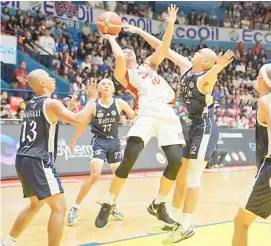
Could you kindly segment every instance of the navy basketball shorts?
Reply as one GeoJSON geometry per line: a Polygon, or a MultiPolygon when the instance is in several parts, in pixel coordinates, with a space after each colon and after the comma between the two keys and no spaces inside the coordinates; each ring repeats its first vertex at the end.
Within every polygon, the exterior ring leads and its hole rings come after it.
{"type": "Polygon", "coordinates": [[[114,139],[97,137],[98,136],[94,136],[91,142],[91,143],[93,150],[93,155],[90,159],[98,158],[96,159],[101,159],[108,162],[110,164],[116,163],[121,161],[123,157],[123,151],[121,148],[121,143],[119,138],[114,139]]]}
{"type": "Polygon", "coordinates": [[[241,207],[264,219],[265,219],[271,215],[271,158],[269,157],[265,158],[261,166],[258,170],[257,174],[253,182],[253,184],[249,190],[246,194],[244,198],[241,202],[241,207]]]}
{"type": "Polygon", "coordinates": [[[188,128],[187,130],[187,134],[185,134],[185,137],[186,145],[183,150],[183,157],[189,159],[196,159],[209,162],[213,153],[216,147],[218,140],[219,134],[217,126],[215,120],[211,118],[207,118],[200,121],[196,123],[192,123],[188,128]]]}
{"type": "Polygon", "coordinates": [[[48,197],[64,192],[59,175],[56,170],[54,164],[53,158],[48,162],[46,162],[41,159],[25,156],[18,156],[17,154],[15,164],[17,173],[22,185],[24,196],[24,198],[28,198],[34,196],[36,196],[40,201],[48,197]]]}

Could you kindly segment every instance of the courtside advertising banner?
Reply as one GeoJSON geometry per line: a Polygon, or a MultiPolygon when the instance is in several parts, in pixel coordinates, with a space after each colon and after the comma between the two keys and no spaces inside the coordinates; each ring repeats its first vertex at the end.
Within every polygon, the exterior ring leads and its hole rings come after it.
{"type": "MultiPolygon", "coordinates": [[[[86,20],[96,25],[99,15],[106,10],[101,9],[91,8],[87,6],[75,4],[68,1],[28,1],[24,2],[8,1],[1,1],[1,7],[7,6],[10,8],[26,10],[31,9],[29,10],[35,11],[40,10],[43,14],[47,16],[50,14],[60,19],[67,24],[67,28],[73,28],[77,30],[81,30],[86,20]]],[[[197,26],[175,25],[174,38],[177,38],[187,40],[199,40],[228,42],[259,43],[266,45],[271,44],[271,30],[253,30],[245,29],[225,28],[219,27],[197,26]]],[[[155,34],[163,34],[166,27],[166,23],[160,21],[127,15],[120,15],[123,21],[125,21],[132,25],[138,26],[148,33],[155,34]]]]}
{"type": "Polygon", "coordinates": [[[17,37],[8,35],[2,35],[1,33],[0,51],[1,57],[1,61],[7,64],[14,64],[14,66],[17,62],[17,37]]]}
{"type": "MultiPolygon", "coordinates": [[[[74,152],[69,149],[69,145],[76,128],[68,125],[61,125],[59,135],[57,153],[56,168],[60,175],[67,175],[86,174],[90,171],[89,160],[93,154],[93,150],[90,143],[93,136],[89,128],[86,131],[79,139],[76,144],[74,152]]],[[[255,164],[255,129],[225,129],[221,128],[220,131],[221,140],[218,148],[227,149],[228,153],[224,165],[240,165],[255,164]]],[[[16,178],[17,176],[15,168],[15,156],[19,145],[20,125],[1,125],[1,179],[16,178]]],[[[164,169],[167,164],[167,161],[163,152],[157,145],[157,139],[153,138],[141,153],[133,169],[135,171],[160,170],[164,169]]],[[[119,132],[119,136],[121,140],[122,149],[124,150],[126,143],[125,138],[130,128],[128,127],[120,127],[119,132]]],[[[110,172],[111,170],[107,162],[103,167],[103,172],[110,172]]]]}

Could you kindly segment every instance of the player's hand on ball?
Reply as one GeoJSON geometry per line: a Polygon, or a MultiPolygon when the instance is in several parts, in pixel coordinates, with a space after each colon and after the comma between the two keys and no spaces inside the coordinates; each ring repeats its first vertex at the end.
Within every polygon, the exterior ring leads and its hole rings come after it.
{"type": "Polygon", "coordinates": [[[177,13],[179,9],[176,5],[172,4],[171,4],[169,8],[168,6],[168,15],[167,22],[175,23],[177,17],[177,13]]]}
{"type": "Polygon", "coordinates": [[[90,100],[96,100],[98,96],[97,80],[94,80],[92,77],[89,81],[88,79],[87,89],[87,93],[89,101],[90,100]]]}
{"type": "Polygon", "coordinates": [[[224,68],[225,67],[227,67],[234,59],[234,53],[230,50],[228,50],[223,56],[221,51],[219,54],[216,62],[216,63],[224,68]]]}
{"type": "Polygon", "coordinates": [[[124,22],[123,25],[123,29],[125,32],[136,33],[137,33],[137,32],[139,28],[135,26],[131,25],[126,22],[124,22]]]}
{"type": "Polygon", "coordinates": [[[103,34],[100,32],[99,32],[102,38],[105,39],[109,40],[111,39],[115,39],[119,36],[117,35],[103,34]]]}

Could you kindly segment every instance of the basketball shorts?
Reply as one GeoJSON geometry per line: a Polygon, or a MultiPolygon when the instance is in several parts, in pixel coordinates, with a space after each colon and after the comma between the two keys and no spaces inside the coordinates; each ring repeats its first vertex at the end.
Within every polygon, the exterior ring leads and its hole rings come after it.
{"type": "Polygon", "coordinates": [[[271,215],[271,158],[269,157],[264,159],[262,166],[258,170],[257,174],[250,189],[249,190],[246,194],[244,198],[241,202],[241,207],[264,219],[265,219],[271,215]]]}
{"type": "Polygon", "coordinates": [[[157,137],[159,146],[165,146],[181,144],[181,145],[185,145],[185,141],[182,130],[182,127],[179,119],[175,113],[169,115],[169,117],[159,117],[140,115],[136,118],[134,125],[130,129],[127,136],[128,137],[134,136],[139,137],[144,141],[144,146],[146,146],[149,141],[151,137],[157,137]]]}
{"type": "Polygon", "coordinates": [[[41,159],[25,156],[21,156],[17,155],[15,164],[17,173],[23,188],[24,198],[28,198],[36,195],[39,200],[42,200],[48,197],[64,192],[59,175],[56,170],[54,164],[53,157],[47,162],[45,162],[41,159]]]}
{"type": "Polygon", "coordinates": [[[215,120],[211,118],[207,118],[200,121],[196,123],[192,123],[192,124],[188,126],[187,133],[185,136],[186,138],[186,145],[183,150],[183,157],[189,159],[196,159],[209,162],[213,153],[216,147],[218,141],[219,135],[218,129],[215,120]]]}
{"type": "Polygon", "coordinates": [[[108,162],[109,164],[116,163],[121,161],[123,157],[123,151],[121,148],[121,143],[119,138],[112,139],[110,138],[104,138],[96,136],[94,136],[91,142],[91,145],[93,149],[93,156],[89,159],[95,159],[93,158],[101,159],[108,162]]]}

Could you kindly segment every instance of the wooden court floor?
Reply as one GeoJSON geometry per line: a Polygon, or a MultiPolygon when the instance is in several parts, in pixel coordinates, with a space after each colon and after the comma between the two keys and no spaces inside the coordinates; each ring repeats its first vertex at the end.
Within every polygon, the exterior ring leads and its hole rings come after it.
{"type": "MultiPolygon", "coordinates": [[[[79,217],[76,226],[72,227],[65,226],[63,239],[61,245],[66,246],[87,245],[91,246],[100,245],[135,246],[162,245],[162,241],[168,235],[165,233],[155,233],[151,232],[150,228],[153,224],[157,224],[157,220],[147,213],[146,208],[150,203],[157,193],[161,172],[153,172],[147,173],[132,174],[121,193],[118,199],[118,206],[125,216],[124,221],[115,221],[112,217],[108,225],[105,229],[97,229],[94,225],[94,221],[99,210],[100,206],[95,202],[102,201],[107,191],[111,177],[106,175],[97,183],[81,206],[79,217]]],[[[211,172],[205,172],[202,179],[202,186],[200,202],[197,209],[193,222],[197,234],[192,238],[176,245],[193,246],[230,246],[233,229],[232,221],[238,208],[239,202],[248,188],[254,175],[257,170],[250,168],[246,170],[236,170],[222,169],[211,172]]],[[[20,210],[29,202],[22,198],[22,191],[20,186],[17,182],[13,183],[8,183],[4,182],[1,186],[1,240],[6,236],[20,210]]],[[[18,240],[18,246],[43,246],[47,245],[47,239],[46,230],[49,213],[49,209],[45,206],[18,240]]],[[[271,246],[271,231],[268,221],[258,220],[250,230],[249,241],[249,246],[271,246]]],[[[66,196],[68,208],[73,204],[79,188],[82,182],[82,177],[73,177],[68,179],[63,179],[63,184],[66,196]]],[[[169,206],[172,194],[168,198],[169,206]]]]}

